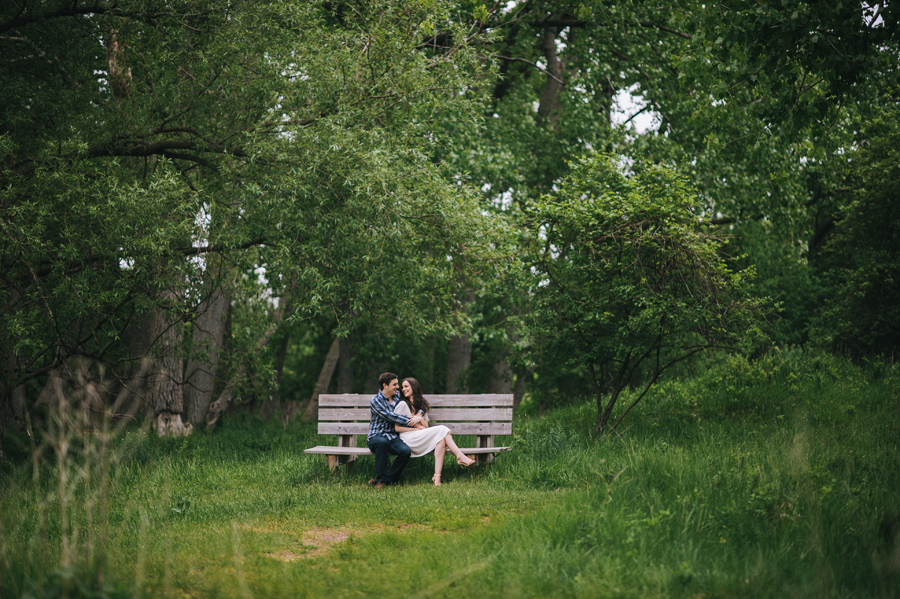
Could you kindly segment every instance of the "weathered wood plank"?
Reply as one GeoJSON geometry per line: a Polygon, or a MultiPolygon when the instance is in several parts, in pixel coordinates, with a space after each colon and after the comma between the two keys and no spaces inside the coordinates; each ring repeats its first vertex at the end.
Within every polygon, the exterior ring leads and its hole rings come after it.
{"type": "MultiPolygon", "coordinates": [[[[448,404],[453,407],[513,407],[513,394],[447,394],[445,395],[428,395],[427,399],[431,405],[436,407],[448,404]]],[[[319,407],[354,407],[367,408],[374,394],[324,394],[319,396],[319,407]]]]}
{"type": "MultiPolygon", "coordinates": [[[[452,421],[510,421],[514,418],[512,408],[455,408],[435,408],[429,411],[428,417],[434,422],[452,421]]],[[[370,409],[342,408],[319,408],[318,420],[324,422],[355,421],[370,421],[370,409]]]]}
{"type": "Polygon", "coordinates": [[[512,407],[504,408],[470,408],[448,407],[446,408],[436,407],[428,412],[429,420],[439,423],[457,421],[513,421],[513,411],[512,407]]]}
{"type": "Polygon", "coordinates": [[[317,446],[304,450],[304,453],[312,454],[337,455],[350,455],[355,456],[372,455],[372,452],[366,447],[348,447],[326,446],[317,446]]]}
{"type": "Polygon", "coordinates": [[[370,395],[351,394],[333,395],[327,395],[323,394],[319,396],[319,405],[320,409],[323,407],[364,407],[367,409],[374,394],[370,395]]]}
{"type": "Polygon", "coordinates": [[[343,407],[337,408],[324,408],[320,407],[318,415],[319,421],[364,421],[368,422],[370,419],[370,410],[367,408],[363,409],[359,408],[347,408],[343,407]]]}
{"type": "MultiPolygon", "coordinates": [[[[372,453],[368,448],[362,447],[317,446],[304,450],[304,453],[310,454],[325,455],[360,456],[372,455],[372,453]]],[[[511,447],[505,446],[500,447],[460,448],[463,453],[475,455],[478,454],[488,454],[509,451],[511,447]]]]}
{"type": "Polygon", "coordinates": [[[435,407],[447,405],[454,407],[512,407],[514,404],[512,394],[482,394],[464,395],[459,394],[455,395],[432,395],[427,397],[430,404],[435,407]]]}
{"type": "MultiPolygon", "coordinates": [[[[440,422],[449,428],[452,434],[471,435],[512,435],[512,422],[440,422]]],[[[368,435],[369,424],[364,422],[351,423],[319,422],[317,431],[319,435],[368,435]]]]}

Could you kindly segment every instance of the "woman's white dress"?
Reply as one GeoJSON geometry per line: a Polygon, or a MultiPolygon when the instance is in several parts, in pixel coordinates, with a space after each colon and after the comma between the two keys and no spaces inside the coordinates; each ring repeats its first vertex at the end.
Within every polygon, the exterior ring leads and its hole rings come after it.
{"type": "MultiPolygon", "coordinates": [[[[420,457],[433,451],[438,442],[442,440],[450,431],[448,427],[441,425],[437,425],[424,429],[419,429],[401,433],[400,437],[411,449],[411,457],[420,457]]],[[[401,400],[394,409],[394,412],[409,417],[413,416],[407,404],[401,400]]]]}

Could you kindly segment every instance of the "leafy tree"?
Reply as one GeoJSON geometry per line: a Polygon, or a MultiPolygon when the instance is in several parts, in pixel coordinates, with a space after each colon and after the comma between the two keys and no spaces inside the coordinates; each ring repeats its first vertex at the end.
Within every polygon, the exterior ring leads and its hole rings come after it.
{"type": "Polygon", "coordinates": [[[241,380],[268,369],[253,362],[285,318],[300,319],[330,313],[344,324],[361,311],[421,332],[446,332],[456,324],[456,292],[491,271],[497,241],[505,235],[502,220],[481,213],[476,196],[453,180],[434,154],[443,137],[434,126],[435,114],[470,116],[482,65],[444,7],[391,0],[342,3],[320,2],[68,1],[33,3],[22,0],[0,8],[0,105],[0,236],[3,382],[0,411],[8,414],[14,394],[35,398],[50,372],[65,377],[68,361],[79,355],[94,364],[92,375],[112,389],[149,379],[155,384],[139,389],[159,414],[182,412],[178,394],[189,346],[188,380],[204,369],[224,399],[240,393],[241,380]],[[423,44],[438,23],[455,42],[437,47],[423,44]],[[225,294],[227,310],[205,322],[217,294],[225,294]]]}
{"type": "Polygon", "coordinates": [[[871,355],[895,356],[900,346],[900,272],[900,208],[900,110],[896,105],[884,107],[880,117],[870,122],[864,133],[865,141],[852,156],[852,170],[849,180],[853,188],[841,205],[834,234],[826,244],[823,254],[825,277],[833,290],[825,303],[825,308],[815,324],[818,338],[824,343],[856,357],[871,355]]]}
{"type": "MultiPolygon", "coordinates": [[[[849,251],[854,244],[838,243],[825,256],[821,252],[849,204],[859,199],[852,190],[859,185],[855,147],[877,136],[869,124],[884,115],[884,107],[895,104],[900,74],[900,10],[895,3],[812,3],[788,1],[777,3],[708,3],[691,17],[696,33],[681,65],[687,79],[704,83],[715,105],[703,110],[697,129],[707,138],[707,152],[698,152],[694,178],[702,190],[712,190],[721,222],[735,229],[734,253],[748,253],[760,267],[759,285],[784,302],[784,319],[776,321],[776,338],[783,343],[804,342],[808,331],[825,340],[834,337],[821,325],[807,329],[824,302],[832,306],[842,303],[845,292],[837,282],[847,275],[827,276],[828,267],[859,262],[853,254],[838,257],[837,251],[849,251]],[[709,161],[717,154],[730,157],[727,161],[709,161]],[[716,131],[714,123],[729,125],[716,131]]],[[[841,335],[854,336],[841,324],[841,335]]]]}
{"type": "MultiPolygon", "coordinates": [[[[613,126],[613,100],[616,94],[639,85],[655,109],[669,91],[680,86],[673,63],[690,36],[676,29],[683,16],[683,2],[663,7],[644,3],[626,4],[610,1],[575,2],[559,0],[483,3],[464,0],[457,2],[459,17],[467,20],[484,60],[497,65],[497,74],[483,81],[488,93],[483,101],[477,130],[471,122],[442,116],[438,124],[446,131],[450,142],[441,147],[439,155],[483,192],[486,209],[521,218],[521,208],[530,201],[552,191],[567,174],[570,161],[593,148],[608,149],[623,142],[624,133],[613,126]]],[[[471,333],[472,362],[465,377],[473,388],[513,390],[520,399],[526,382],[551,380],[546,370],[517,361],[515,350],[523,333],[513,328],[514,316],[524,311],[519,298],[527,294],[527,284],[511,276],[498,285],[497,293],[479,289],[474,302],[467,304],[476,324],[471,333]]]]}
{"type": "Polygon", "coordinates": [[[817,124],[823,136],[835,123],[842,106],[856,104],[873,110],[898,75],[897,52],[900,41],[900,7],[891,2],[858,3],[848,2],[811,3],[792,0],[777,3],[762,2],[708,3],[692,17],[697,22],[696,50],[685,62],[690,69],[717,73],[709,92],[718,100],[740,99],[744,90],[750,94],[746,108],[760,120],[760,128],[782,122],[792,122],[801,134],[809,123],[817,124]]]}
{"type": "Polygon", "coordinates": [[[533,205],[532,228],[534,239],[531,267],[535,282],[534,308],[527,318],[531,344],[538,360],[568,364],[586,370],[597,396],[598,415],[595,429],[599,434],[613,430],[667,369],[707,349],[733,346],[752,331],[760,303],[747,297],[744,284],[746,273],[730,273],[719,253],[720,242],[711,236],[697,212],[699,203],[681,176],[663,167],[636,165],[634,176],[626,175],[614,156],[596,155],[578,162],[556,195],[544,197],[533,205]],[[621,392],[630,384],[641,384],[643,388],[610,428],[606,428],[621,392]]]}
{"type": "Polygon", "coordinates": [[[484,29],[483,56],[499,65],[498,77],[489,81],[491,91],[483,108],[483,133],[473,139],[464,123],[445,122],[455,142],[445,153],[498,203],[508,204],[545,194],[567,174],[569,160],[591,149],[602,149],[623,139],[613,128],[613,102],[616,94],[634,88],[637,95],[646,95],[649,109],[660,110],[664,100],[680,87],[675,63],[691,35],[678,29],[691,5],[690,1],[657,5],[606,1],[574,2],[562,0],[531,0],[487,5],[479,11],[477,2],[459,2],[470,11],[473,27],[484,29]]]}

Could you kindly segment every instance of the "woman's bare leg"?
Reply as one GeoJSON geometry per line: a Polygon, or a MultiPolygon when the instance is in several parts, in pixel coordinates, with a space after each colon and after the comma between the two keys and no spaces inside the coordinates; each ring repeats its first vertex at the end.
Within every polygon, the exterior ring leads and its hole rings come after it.
{"type": "Polygon", "coordinates": [[[475,461],[463,453],[453,440],[452,435],[448,433],[444,439],[446,446],[457,459],[458,463],[462,465],[467,465],[475,461]]]}
{"type": "Polygon", "coordinates": [[[447,446],[444,439],[440,440],[434,448],[435,466],[433,480],[435,486],[439,486],[441,484],[440,479],[446,450],[447,446]]]}

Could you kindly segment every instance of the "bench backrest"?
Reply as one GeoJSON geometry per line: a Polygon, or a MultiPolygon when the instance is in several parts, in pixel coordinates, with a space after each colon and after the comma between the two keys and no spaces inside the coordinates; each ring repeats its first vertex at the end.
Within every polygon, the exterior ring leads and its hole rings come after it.
{"type": "MultiPolygon", "coordinates": [[[[432,407],[428,415],[432,423],[447,425],[452,434],[487,436],[512,435],[513,401],[513,394],[447,394],[443,395],[428,395],[427,399],[432,407]]],[[[373,394],[321,394],[319,398],[318,427],[318,435],[367,435],[370,417],[369,407],[373,394]]]]}

